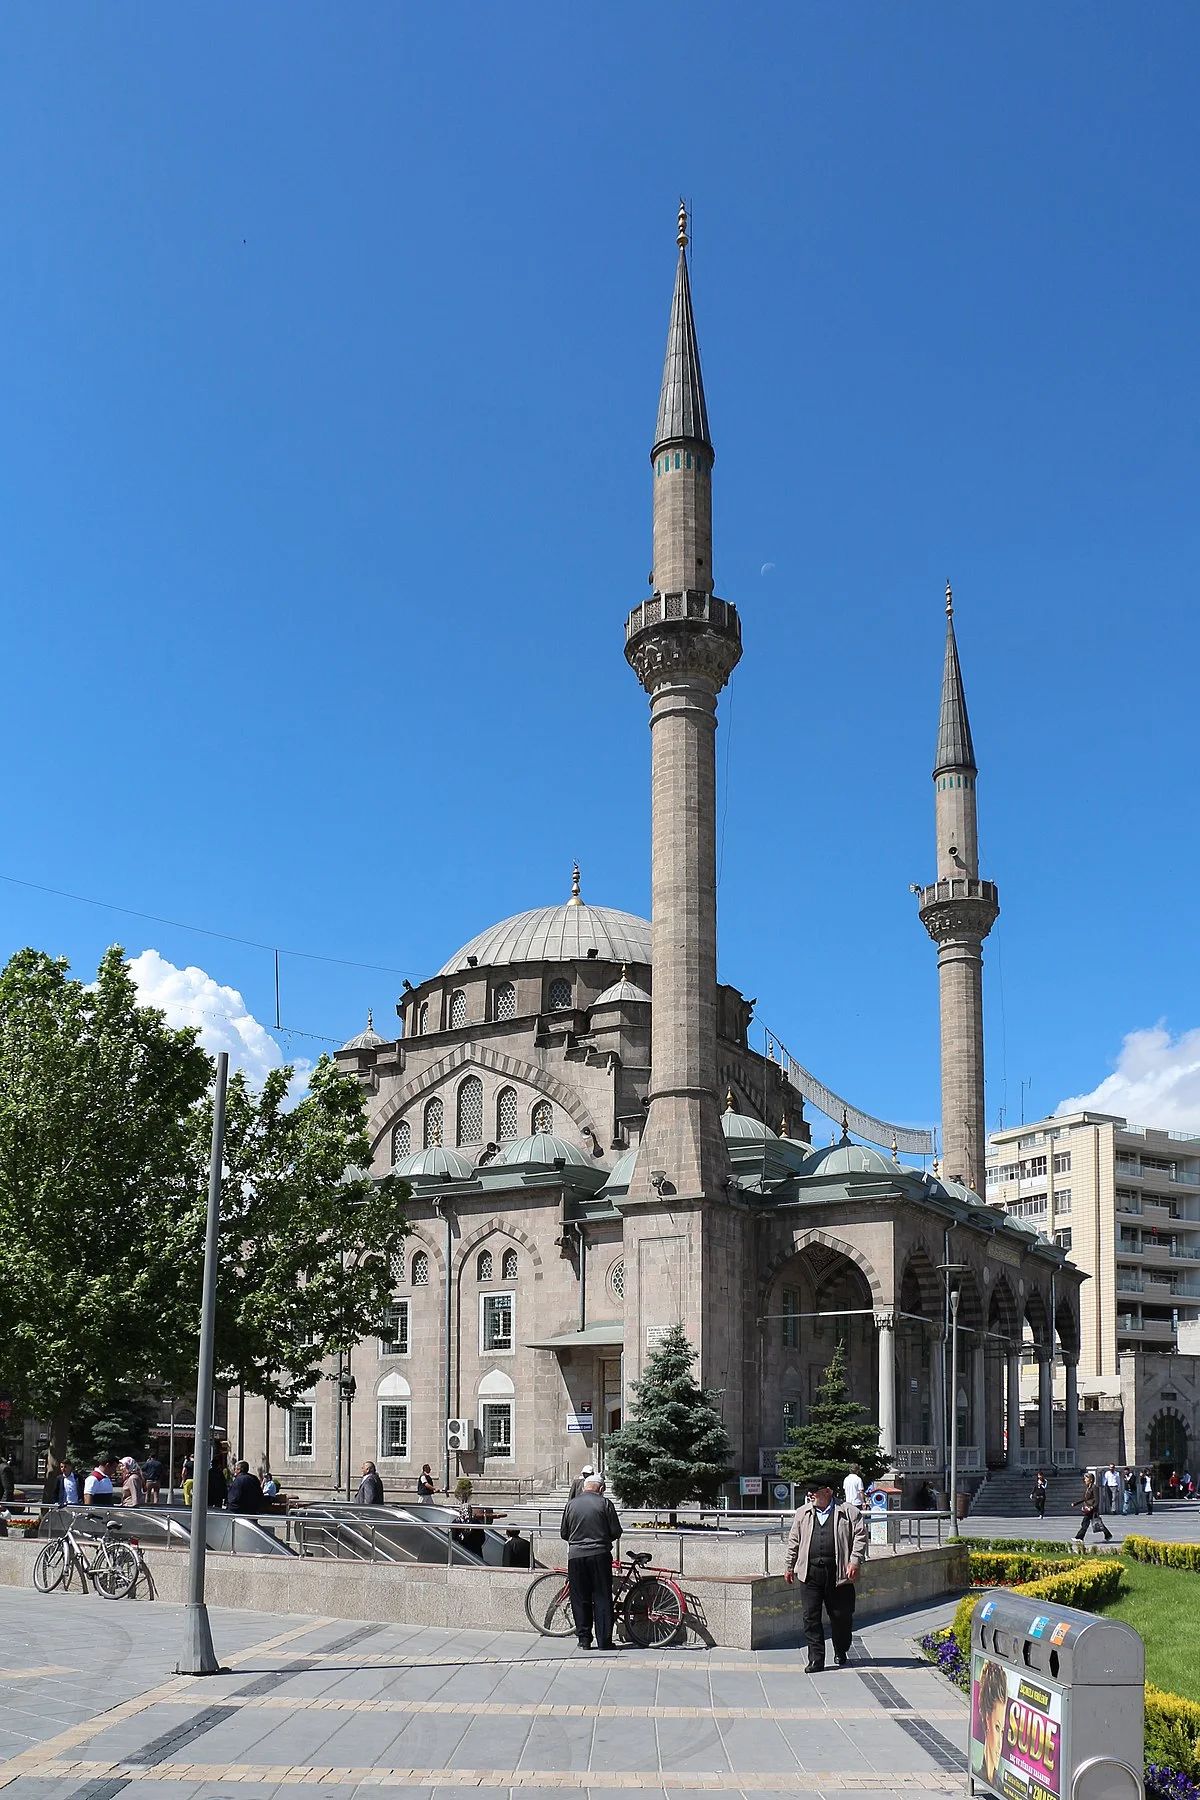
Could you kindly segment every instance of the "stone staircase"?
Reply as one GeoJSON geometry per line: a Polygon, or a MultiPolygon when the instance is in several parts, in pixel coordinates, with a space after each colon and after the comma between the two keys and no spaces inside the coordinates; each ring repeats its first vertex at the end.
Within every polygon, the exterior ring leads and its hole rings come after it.
{"type": "MultiPolygon", "coordinates": [[[[1023,1469],[1000,1469],[989,1473],[973,1495],[969,1510],[969,1517],[1037,1518],[1031,1497],[1035,1471],[1023,1469]]],[[[1048,1469],[1048,1494],[1045,1512],[1047,1517],[1079,1518],[1078,1510],[1072,1510],[1072,1502],[1078,1500],[1081,1490],[1080,1476],[1074,1471],[1051,1473],[1048,1469]]]]}

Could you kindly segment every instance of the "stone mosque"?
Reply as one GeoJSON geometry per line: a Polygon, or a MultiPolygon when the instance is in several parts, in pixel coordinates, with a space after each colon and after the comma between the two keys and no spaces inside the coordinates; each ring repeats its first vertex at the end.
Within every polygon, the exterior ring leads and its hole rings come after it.
{"type": "Polygon", "coordinates": [[[947,635],[935,763],[936,879],[919,892],[919,918],[937,945],[942,1037],[942,1165],[905,1167],[898,1151],[933,1145],[846,1108],[840,1142],[815,1149],[804,1116],[805,1097],[830,1101],[787,1056],[750,1048],[751,1001],[717,979],[715,747],[718,696],[743,651],[738,610],[713,592],[711,498],[714,460],[690,289],[684,209],[651,465],[653,504],[653,588],[625,620],[625,657],[649,698],[652,920],[591,902],[576,867],[568,896],[484,929],[398,1002],[401,1034],[389,1041],[370,1027],[337,1054],[366,1090],[376,1173],[393,1169],[411,1184],[410,1225],[388,1320],[353,1352],[354,1399],[344,1442],[336,1373],[288,1411],[247,1407],[247,1445],[261,1443],[286,1489],[325,1489],[373,1458],[391,1497],[410,1493],[424,1461],[442,1478],[468,1474],[480,1489],[551,1490],[587,1462],[599,1466],[649,1350],[678,1321],[697,1350],[699,1379],[719,1396],[737,1473],[770,1476],[838,1343],[845,1348],[852,1392],[878,1418],[884,1450],[907,1490],[942,1482],[955,1406],[962,1473],[1075,1460],[1079,1274],[1055,1246],[985,1203],[981,944],[998,912],[996,887],[978,876],[975,759],[947,589],[947,635]],[[1038,1364],[1037,1411],[1021,1408],[1021,1362],[1038,1364]],[[1066,1412],[1055,1443],[1053,1363],[1065,1364],[1066,1412]],[[950,1394],[950,1289],[957,1289],[957,1393],[950,1394]]]}

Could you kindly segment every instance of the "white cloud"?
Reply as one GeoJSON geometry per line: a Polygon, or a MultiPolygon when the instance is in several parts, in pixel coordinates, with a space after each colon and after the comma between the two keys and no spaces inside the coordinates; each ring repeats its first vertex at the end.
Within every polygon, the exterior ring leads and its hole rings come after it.
{"type": "Polygon", "coordinates": [[[1200,1028],[1185,1031],[1175,1039],[1163,1025],[1127,1033],[1114,1069],[1092,1092],[1063,1100],[1056,1109],[1057,1115],[1086,1109],[1123,1115],[1132,1123],[1167,1129],[1200,1131],[1200,1028]]]}
{"type": "MultiPolygon", "coordinates": [[[[197,966],[177,967],[150,948],[131,959],[129,965],[141,1003],[161,1009],[171,1027],[197,1027],[201,1046],[211,1054],[226,1049],[232,1070],[244,1070],[251,1081],[259,1086],[268,1072],[285,1062],[282,1049],[266,1028],[250,1013],[239,991],[221,984],[197,966]]],[[[303,1091],[312,1063],[298,1060],[291,1098],[298,1099],[303,1091]]]]}

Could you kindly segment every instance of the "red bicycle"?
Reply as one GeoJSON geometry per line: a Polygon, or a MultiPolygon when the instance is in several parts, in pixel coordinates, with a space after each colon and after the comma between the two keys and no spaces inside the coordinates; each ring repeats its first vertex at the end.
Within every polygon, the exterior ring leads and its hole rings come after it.
{"type": "MultiPolygon", "coordinates": [[[[686,1612],[685,1595],[665,1571],[645,1569],[651,1558],[650,1552],[633,1552],[623,1561],[614,1561],[613,1586],[614,1616],[631,1642],[641,1648],[660,1647],[675,1641],[683,1629],[686,1612]]],[[[570,1603],[569,1585],[563,1570],[551,1570],[536,1578],[525,1591],[525,1610],[532,1627],[544,1636],[565,1638],[576,1634],[576,1627],[570,1603]]]]}

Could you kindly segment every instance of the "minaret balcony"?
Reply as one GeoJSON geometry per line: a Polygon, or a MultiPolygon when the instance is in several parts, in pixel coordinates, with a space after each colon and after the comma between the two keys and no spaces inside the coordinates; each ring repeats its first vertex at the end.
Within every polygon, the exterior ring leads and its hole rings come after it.
{"type": "Polygon", "coordinates": [[[741,626],[736,607],[702,590],[689,590],[654,594],[633,609],[626,624],[626,658],[648,693],[671,681],[698,678],[718,693],[741,657],[741,626]]]}
{"type": "Polygon", "coordinates": [[[662,623],[676,621],[696,624],[732,634],[740,644],[741,638],[740,620],[735,606],[703,590],[687,589],[677,592],[656,592],[632,610],[626,624],[627,644],[643,630],[662,623]]]}
{"type": "Polygon", "coordinates": [[[930,935],[937,942],[959,936],[985,938],[1000,912],[997,887],[991,881],[955,876],[945,878],[918,890],[919,915],[930,935]]]}

